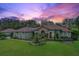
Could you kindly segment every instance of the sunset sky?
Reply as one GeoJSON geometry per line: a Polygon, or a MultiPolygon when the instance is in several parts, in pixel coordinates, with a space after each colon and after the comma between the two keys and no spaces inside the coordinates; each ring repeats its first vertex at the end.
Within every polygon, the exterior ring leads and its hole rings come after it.
{"type": "Polygon", "coordinates": [[[42,17],[46,18],[51,16],[51,19],[47,19],[55,22],[61,22],[64,20],[62,19],[68,18],[72,18],[78,16],[79,16],[79,4],[75,3],[76,4],[70,3],[71,4],[67,3],[0,3],[0,18],[5,17],[14,16],[25,19],[26,20],[33,18],[42,18],[42,17]]]}

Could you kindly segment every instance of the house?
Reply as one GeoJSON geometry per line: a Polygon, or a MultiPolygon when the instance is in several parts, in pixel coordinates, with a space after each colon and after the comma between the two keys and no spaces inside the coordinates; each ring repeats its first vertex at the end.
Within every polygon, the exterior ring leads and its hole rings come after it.
{"type": "Polygon", "coordinates": [[[31,39],[33,35],[33,33],[37,28],[24,27],[24,28],[19,29],[14,32],[13,35],[14,38],[25,39],[31,39]]]}
{"type": "Polygon", "coordinates": [[[40,26],[36,31],[35,29],[34,33],[40,33],[42,35],[44,33],[48,35],[46,36],[48,39],[49,40],[71,40],[71,33],[68,28],[59,26],[57,25],[49,25],[51,26],[47,25],[44,25],[40,26]],[[58,37],[58,38],[57,39],[57,37],[58,37]]]}
{"type": "Polygon", "coordinates": [[[0,32],[2,32],[8,35],[8,36],[12,36],[13,38],[24,39],[29,39],[27,40],[33,39],[31,38],[35,36],[35,35],[39,36],[39,38],[41,34],[42,38],[46,37],[48,40],[71,40],[71,33],[68,28],[56,25],[57,24],[53,24],[53,25],[48,26],[50,25],[41,25],[38,27],[34,28],[26,27],[15,30],[13,29],[7,29],[0,32]],[[38,34],[40,34],[40,35],[36,35],[38,34]]]}

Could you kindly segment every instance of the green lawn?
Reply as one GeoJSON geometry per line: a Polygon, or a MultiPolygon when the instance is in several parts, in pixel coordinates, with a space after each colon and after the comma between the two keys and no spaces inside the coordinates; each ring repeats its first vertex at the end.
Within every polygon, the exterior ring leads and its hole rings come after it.
{"type": "Polygon", "coordinates": [[[56,55],[58,56],[63,55],[61,56],[65,55],[69,55],[67,56],[74,55],[79,55],[79,41],[75,41],[74,43],[70,44],[66,44],[61,42],[57,42],[55,41],[49,42],[45,45],[41,46],[35,46],[29,45],[26,41],[16,40],[0,40],[0,55],[6,56],[4,55],[13,56],[30,56],[28,55],[34,56],[38,56],[36,55],[41,56],[47,56],[47,55],[49,56],[56,55]]]}

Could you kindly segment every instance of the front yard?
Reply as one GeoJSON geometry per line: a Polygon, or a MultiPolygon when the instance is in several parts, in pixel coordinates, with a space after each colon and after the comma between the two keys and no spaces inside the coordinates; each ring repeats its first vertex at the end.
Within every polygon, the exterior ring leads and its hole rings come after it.
{"type": "Polygon", "coordinates": [[[54,55],[58,56],[62,55],[60,56],[66,55],[64,56],[69,55],[67,56],[74,55],[79,55],[79,41],[76,41],[72,43],[66,43],[54,41],[47,42],[47,44],[41,46],[37,46],[29,45],[26,41],[22,40],[0,40],[0,55],[3,56],[7,56],[5,55],[12,56],[56,56],[54,55]]]}

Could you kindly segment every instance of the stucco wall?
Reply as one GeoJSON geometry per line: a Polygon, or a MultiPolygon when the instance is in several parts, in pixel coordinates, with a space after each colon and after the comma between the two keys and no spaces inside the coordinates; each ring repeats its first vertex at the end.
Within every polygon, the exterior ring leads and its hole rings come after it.
{"type": "Polygon", "coordinates": [[[13,36],[14,37],[21,39],[30,39],[32,37],[32,33],[26,33],[20,32],[18,33],[14,33],[13,36]]]}
{"type": "Polygon", "coordinates": [[[71,37],[71,33],[69,32],[63,32],[59,34],[63,37],[71,37]]]}
{"type": "Polygon", "coordinates": [[[53,30],[51,30],[53,31],[48,31],[48,34],[49,36],[47,37],[51,39],[54,40],[54,36],[55,34],[53,30]],[[51,37],[53,38],[50,38],[50,32],[51,32],[51,37]]]}

